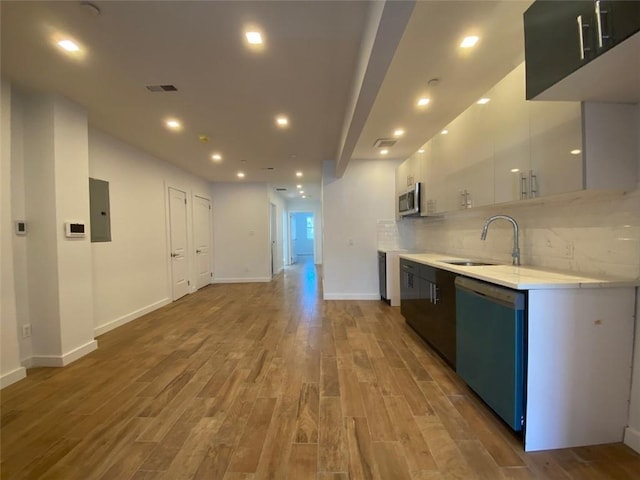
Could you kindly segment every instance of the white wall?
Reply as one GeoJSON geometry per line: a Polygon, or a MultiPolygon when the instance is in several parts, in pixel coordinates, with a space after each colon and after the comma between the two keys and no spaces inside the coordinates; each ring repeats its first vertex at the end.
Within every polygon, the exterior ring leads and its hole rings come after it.
{"type": "Polygon", "coordinates": [[[287,206],[289,213],[304,212],[312,212],[314,215],[314,230],[315,234],[314,243],[314,262],[317,266],[323,263],[323,242],[322,205],[320,200],[304,199],[287,200],[287,206]]]}
{"type": "Polygon", "coordinates": [[[62,97],[54,97],[54,125],[55,189],[56,226],[54,234],[57,241],[57,275],[59,298],[61,342],[61,354],[65,355],[92,342],[91,350],[95,348],[93,322],[93,293],[92,262],[90,234],[83,238],[65,238],[63,226],[64,222],[80,222],[90,228],[88,171],[88,123],[86,110],[78,105],[62,97]]]}
{"type": "Polygon", "coordinates": [[[0,352],[0,388],[7,386],[25,377],[26,371],[21,365],[18,338],[15,293],[12,238],[14,234],[11,201],[11,85],[2,78],[0,88],[0,109],[1,115],[0,124],[0,241],[0,352]]]}
{"type": "Polygon", "coordinates": [[[212,183],[211,192],[213,204],[214,283],[251,282],[265,282],[271,280],[271,258],[269,240],[269,197],[267,185],[258,183],[212,183]]]}
{"type": "Polygon", "coordinates": [[[391,160],[373,160],[369,161],[353,160],[342,178],[335,178],[334,162],[325,162],[323,166],[323,244],[324,258],[323,265],[324,299],[364,299],[379,300],[377,252],[377,220],[395,218],[394,202],[390,201],[395,195],[395,169],[399,162],[391,160]]]}
{"type": "MultiPolygon", "coordinates": [[[[158,159],[95,129],[90,129],[89,134],[89,176],[109,182],[112,242],[92,242],[94,297],[94,324],[98,335],[171,302],[169,249],[167,241],[166,194],[168,186],[174,187],[187,192],[188,210],[188,241],[193,242],[192,205],[192,195],[210,198],[208,182],[168,163],[158,159]]],[[[195,285],[195,267],[192,257],[188,268],[192,292],[195,285]]]]}
{"type": "MultiPolygon", "coordinates": [[[[23,99],[21,94],[15,90],[12,90],[11,119],[11,205],[14,220],[26,220],[25,185],[24,149],[23,140],[24,133],[23,128],[23,99]]],[[[30,323],[29,301],[27,267],[27,236],[19,235],[13,235],[13,257],[15,288],[16,309],[18,326],[18,332],[22,332],[22,327],[30,323]]],[[[23,365],[28,366],[32,355],[32,337],[24,338],[19,334],[20,359],[23,365]]],[[[26,228],[30,228],[29,221],[26,228]]]]}
{"type": "Polygon", "coordinates": [[[55,196],[54,129],[53,123],[54,113],[54,104],[51,98],[44,95],[24,96],[24,137],[19,140],[14,136],[14,141],[23,141],[25,186],[26,216],[28,224],[28,233],[26,237],[27,251],[27,270],[30,322],[32,326],[33,351],[40,356],[52,356],[59,355],[62,348],[59,327],[59,310],[57,268],[57,253],[55,196]]]}
{"type": "MultiPolygon", "coordinates": [[[[636,451],[640,453],[640,288],[638,288],[636,298],[636,323],[634,353],[634,359],[632,377],[632,387],[630,405],[629,426],[625,432],[625,443],[636,451]]],[[[636,137],[638,152],[638,178],[637,191],[640,192],[640,104],[638,104],[636,110],[636,119],[637,133],[636,137]]]]}

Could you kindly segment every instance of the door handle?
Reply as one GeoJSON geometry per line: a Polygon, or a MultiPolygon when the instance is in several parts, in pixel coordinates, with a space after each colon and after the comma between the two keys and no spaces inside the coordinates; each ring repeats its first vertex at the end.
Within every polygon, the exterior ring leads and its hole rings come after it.
{"type": "Polygon", "coordinates": [[[178,257],[178,254],[176,253],[171,253],[171,257],[173,258],[178,257]]]}
{"type": "Polygon", "coordinates": [[[198,249],[196,249],[196,253],[198,254],[203,252],[202,251],[198,249]]]}

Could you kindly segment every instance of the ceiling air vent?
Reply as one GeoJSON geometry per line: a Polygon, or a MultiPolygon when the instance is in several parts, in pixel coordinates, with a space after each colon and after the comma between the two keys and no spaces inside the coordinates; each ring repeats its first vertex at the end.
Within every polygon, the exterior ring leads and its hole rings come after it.
{"type": "Polygon", "coordinates": [[[281,192],[288,191],[286,190],[288,189],[279,187],[274,189],[277,191],[281,192]]]}
{"type": "Polygon", "coordinates": [[[147,89],[152,92],[171,92],[179,90],[174,85],[168,84],[166,85],[150,85],[146,86],[147,89]]]}
{"type": "Polygon", "coordinates": [[[381,139],[377,139],[374,143],[374,147],[377,148],[387,148],[392,147],[396,144],[397,140],[388,138],[379,138],[381,139]]]}

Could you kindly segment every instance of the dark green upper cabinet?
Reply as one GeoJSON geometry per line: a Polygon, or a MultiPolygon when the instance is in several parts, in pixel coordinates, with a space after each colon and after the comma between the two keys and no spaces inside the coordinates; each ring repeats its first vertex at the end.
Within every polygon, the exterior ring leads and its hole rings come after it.
{"type": "MultiPolygon", "coordinates": [[[[640,1],[606,1],[538,0],[531,5],[524,15],[526,74],[526,99],[533,99],[545,91],[628,38],[640,30],[640,1]]],[[[608,64],[602,66],[610,71],[591,76],[601,78],[608,76],[624,75],[624,72],[618,72],[608,64]]],[[[585,93],[585,98],[548,98],[562,100],[594,100],[592,93],[585,93]]]]}

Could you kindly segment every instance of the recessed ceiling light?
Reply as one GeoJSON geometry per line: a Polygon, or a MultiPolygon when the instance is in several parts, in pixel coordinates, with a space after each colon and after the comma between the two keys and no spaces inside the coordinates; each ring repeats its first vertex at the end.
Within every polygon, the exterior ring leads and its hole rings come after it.
{"type": "Polygon", "coordinates": [[[276,123],[279,127],[283,128],[288,126],[289,125],[289,121],[287,117],[282,115],[276,117],[276,123]]]}
{"type": "Polygon", "coordinates": [[[248,43],[252,45],[261,45],[263,42],[262,36],[260,32],[256,31],[248,31],[244,33],[248,43]]]}
{"type": "Polygon", "coordinates": [[[444,129],[440,132],[443,135],[447,135],[449,133],[448,130],[444,129]]]}
{"type": "Polygon", "coordinates": [[[222,158],[221,154],[217,153],[216,153],[212,155],[212,159],[217,162],[219,162],[223,159],[222,158]]]}
{"type": "Polygon", "coordinates": [[[301,189],[299,193],[301,194],[304,194],[304,191],[302,190],[301,189]]]}
{"type": "Polygon", "coordinates": [[[301,189],[302,187],[303,186],[299,184],[297,185],[296,186],[297,189],[301,189]]]}
{"type": "Polygon", "coordinates": [[[303,175],[304,174],[300,171],[299,171],[297,172],[296,173],[296,177],[302,177],[303,175]]]}
{"type": "Polygon", "coordinates": [[[577,155],[581,153],[581,150],[579,149],[575,149],[570,151],[570,153],[573,155],[577,155]]]}
{"type": "Polygon", "coordinates": [[[396,129],[393,134],[396,137],[400,137],[404,135],[405,134],[405,130],[403,129],[396,129]]]}
{"type": "Polygon", "coordinates": [[[308,197],[306,195],[302,195],[301,199],[302,198],[305,199],[308,197]]]}
{"type": "Polygon", "coordinates": [[[519,172],[521,170],[518,168],[514,168],[510,170],[510,172],[515,173],[519,172]]]}
{"type": "Polygon", "coordinates": [[[490,99],[486,97],[483,97],[477,101],[477,104],[483,105],[489,103],[490,101],[490,99]]]}
{"type": "Polygon", "coordinates": [[[476,45],[479,40],[479,36],[466,36],[462,41],[460,45],[461,48],[470,48],[476,45]]]}
{"type": "Polygon", "coordinates": [[[383,155],[389,154],[387,153],[389,152],[388,149],[382,149],[381,151],[380,149],[380,154],[383,155]]]}
{"type": "Polygon", "coordinates": [[[68,52],[79,52],[80,48],[76,43],[69,39],[64,39],[62,40],[57,42],[57,45],[61,48],[68,52]]]}
{"type": "Polygon", "coordinates": [[[245,177],[245,173],[241,171],[237,173],[237,177],[239,178],[243,178],[245,177]]]}
{"type": "Polygon", "coordinates": [[[430,98],[424,97],[423,97],[419,99],[417,103],[417,106],[422,107],[428,105],[430,102],[430,98]]]}
{"type": "Polygon", "coordinates": [[[174,130],[179,130],[183,127],[182,126],[181,122],[175,119],[168,119],[165,123],[168,128],[174,130]]]}
{"type": "Polygon", "coordinates": [[[418,153],[423,153],[426,151],[424,149],[420,149],[419,148],[418,153]]]}

